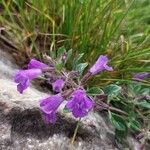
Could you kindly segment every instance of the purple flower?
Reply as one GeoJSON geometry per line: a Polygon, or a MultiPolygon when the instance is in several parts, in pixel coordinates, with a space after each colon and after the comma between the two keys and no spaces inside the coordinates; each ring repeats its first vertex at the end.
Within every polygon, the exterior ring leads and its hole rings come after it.
{"type": "Polygon", "coordinates": [[[34,59],[31,59],[31,60],[28,65],[28,70],[22,70],[18,72],[15,76],[15,82],[18,83],[17,88],[18,91],[22,94],[24,90],[28,88],[29,86],[30,80],[34,79],[35,78],[36,78],[42,74],[42,70],[49,67],[48,66],[48,65],[45,64],[38,61],[34,59]]]}
{"type": "Polygon", "coordinates": [[[106,70],[109,71],[113,71],[112,67],[110,67],[107,65],[108,61],[108,60],[107,56],[101,55],[96,62],[90,69],[89,72],[93,75],[95,75],[102,71],[106,70]]]}
{"type": "Polygon", "coordinates": [[[53,91],[57,92],[61,92],[62,88],[63,88],[65,83],[63,79],[57,79],[56,81],[52,83],[53,91]]]}
{"type": "Polygon", "coordinates": [[[37,59],[31,59],[28,65],[28,69],[42,69],[50,67],[49,66],[41,62],[36,60],[37,59]]]}
{"type": "Polygon", "coordinates": [[[63,101],[63,96],[62,98],[61,94],[56,94],[58,95],[54,95],[40,101],[40,107],[42,111],[44,114],[45,122],[48,123],[55,123],[56,121],[56,111],[60,105],[63,101]]]}
{"type": "Polygon", "coordinates": [[[139,73],[135,75],[134,75],[133,79],[136,80],[143,80],[148,77],[150,76],[150,73],[146,72],[144,73],[139,73]]]}
{"type": "Polygon", "coordinates": [[[72,95],[72,98],[70,99],[66,105],[66,108],[70,110],[71,111],[72,111],[73,116],[77,118],[79,117],[80,118],[86,116],[91,109],[92,109],[93,105],[93,101],[88,97],[87,96],[84,90],[79,89],[75,91],[74,91],[72,95]]]}
{"type": "Polygon", "coordinates": [[[28,70],[22,70],[18,72],[15,76],[15,82],[18,83],[17,88],[18,91],[22,94],[24,90],[28,88],[29,86],[30,80],[34,79],[35,78],[36,78],[42,74],[42,73],[41,69],[30,69],[28,70]]]}

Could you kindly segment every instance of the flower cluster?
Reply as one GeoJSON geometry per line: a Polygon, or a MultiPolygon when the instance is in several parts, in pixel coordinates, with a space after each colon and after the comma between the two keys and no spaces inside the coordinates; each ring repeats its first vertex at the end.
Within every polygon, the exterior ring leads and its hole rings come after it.
{"type": "MultiPolygon", "coordinates": [[[[45,99],[40,100],[40,108],[44,115],[45,122],[48,123],[55,123],[56,121],[56,113],[59,107],[65,99],[67,102],[65,109],[68,109],[72,114],[75,118],[80,118],[85,117],[88,113],[93,107],[94,103],[92,99],[87,95],[85,90],[82,85],[77,85],[76,88],[71,88],[72,92],[69,92],[69,94],[66,94],[68,89],[63,91],[63,89],[65,86],[65,79],[62,77],[58,77],[51,83],[53,91],[57,93],[56,95],[52,95],[48,97],[45,99]]],[[[34,59],[33,59],[29,62],[27,70],[21,70],[17,73],[15,77],[15,81],[18,85],[17,86],[17,90],[21,93],[29,87],[30,83],[31,80],[36,78],[44,74],[46,70],[49,70],[49,66],[34,59]]],[[[107,65],[108,61],[108,57],[101,55],[96,62],[91,68],[88,73],[91,76],[95,75],[102,71],[106,70],[108,71],[112,71],[113,69],[107,65]]]]}

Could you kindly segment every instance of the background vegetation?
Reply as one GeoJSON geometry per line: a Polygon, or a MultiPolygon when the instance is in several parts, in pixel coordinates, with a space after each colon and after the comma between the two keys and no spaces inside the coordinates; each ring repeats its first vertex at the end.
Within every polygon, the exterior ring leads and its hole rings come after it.
{"type": "MultiPolygon", "coordinates": [[[[106,54],[110,57],[110,64],[114,67],[114,72],[101,74],[99,80],[91,81],[94,84],[100,85],[103,83],[108,83],[111,81],[116,80],[128,81],[135,72],[140,72],[149,71],[148,65],[150,54],[150,24],[150,13],[149,15],[150,3],[148,0],[97,0],[63,0],[59,1],[51,0],[24,0],[26,1],[18,0],[1,0],[0,4],[1,8],[0,24],[1,24],[3,36],[9,40],[16,49],[27,57],[37,57],[42,60],[42,53],[57,55],[58,48],[64,46],[67,50],[72,49],[75,57],[80,53],[85,53],[81,60],[83,62],[88,62],[89,66],[95,62],[99,55],[106,54]],[[107,80],[108,82],[102,82],[102,80],[107,80]]],[[[70,65],[67,67],[71,69],[70,65]]]]}

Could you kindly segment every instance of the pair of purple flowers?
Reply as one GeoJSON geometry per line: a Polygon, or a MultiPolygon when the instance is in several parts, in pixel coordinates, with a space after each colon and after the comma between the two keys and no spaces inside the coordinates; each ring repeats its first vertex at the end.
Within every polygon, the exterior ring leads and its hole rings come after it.
{"type": "MultiPolygon", "coordinates": [[[[40,102],[40,107],[42,111],[44,114],[45,121],[48,123],[55,123],[56,121],[56,112],[58,108],[64,100],[65,99],[61,91],[62,91],[63,88],[65,84],[65,81],[62,79],[58,79],[52,83],[53,90],[57,92],[59,94],[53,95],[45,99],[42,99],[40,102]]],[[[74,117],[79,118],[86,116],[88,113],[93,107],[93,100],[89,97],[86,95],[86,91],[83,89],[77,88],[79,89],[76,89],[72,92],[71,97],[69,94],[69,99],[65,107],[72,113],[74,117]]],[[[22,70],[17,73],[15,77],[15,81],[18,85],[17,86],[17,90],[21,93],[23,93],[24,90],[28,88],[31,80],[36,78],[42,75],[45,70],[49,68],[49,66],[34,59],[33,59],[29,62],[28,67],[28,69],[26,70],[22,70]]],[[[106,64],[109,62],[107,56],[102,56],[104,55],[100,56],[94,65],[90,68],[89,72],[91,76],[94,75],[98,74],[100,72],[105,70],[110,71],[114,70],[106,64]]]]}
{"type": "MultiPolygon", "coordinates": [[[[28,69],[26,70],[22,70],[18,72],[15,76],[15,82],[18,83],[17,88],[18,91],[22,94],[24,90],[25,90],[29,87],[30,83],[30,81],[36,78],[37,78],[42,75],[45,70],[49,68],[49,66],[34,59],[31,59],[31,60],[28,65],[28,69]]],[[[63,79],[59,79],[55,81],[52,84],[53,90],[56,92],[61,92],[62,87],[63,87],[65,82],[64,81],[63,79]]]]}
{"type": "MultiPolygon", "coordinates": [[[[85,91],[81,89],[77,89],[72,93],[71,97],[65,107],[67,109],[72,113],[74,117],[79,118],[86,116],[88,113],[93,107],[93,101],[87,96],[85,91]]],[[[51,96],[45,99],[40,101],[40,105],[41,109],[42,110],[44,114],[45,120],[48,123],[55,123],[56,121],[56,112],[58,108],[64,100],[63,96],[59,93],[59,94],[51,96]]]]}

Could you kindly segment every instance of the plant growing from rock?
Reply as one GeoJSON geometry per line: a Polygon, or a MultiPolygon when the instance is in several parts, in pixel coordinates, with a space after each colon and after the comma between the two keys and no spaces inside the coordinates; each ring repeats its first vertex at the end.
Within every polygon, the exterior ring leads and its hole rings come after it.
{"type": "Polygon", "coordinates": [[[81,122],[83,117],[87,116],[89,112],[93,110],[98,112],[103,110],[108,112],[109,119],[111,123],[115,129],[116,137],[120,142],[126,137],[128,132],[134,134],[136,138],[142,141],[141,148],[149,138],[149,122],[150,96],[149,98],[150,92],[149,88],[145,85],[141,84],[145,77],[148,77],[149,73],[145,73],[134,75],[133,80],[137,79],[127,84],[120,83],[112,84],[107,86],[102,89],[98,87],[89,87],[87,81],[96,75],[105,71],[113,71],[112,67],[108,66],[108,60],[107,56],[101,55],[93,66],[83,75],[83,73],[88,65],[88,63],[78,63],[84,54],[80,54],[73,60],[72,71],[67,71],[64,66],[67,64],[68,60],[72,58],[72,50],[66,51],[63,47],[57,51],[57,56],[55,59],[47,55],[43,55],[46,64],[40,62],[34,59],[31,59],[28,65],[28,69],[17,72],[15,77],[15,81],[18,85],[17,86],[17,90],[21,93],[29,87],[30,82],[32,79],[40,77],[46,81],[52,87],[53,93],[55,94],[41,100],[40,101],[40,108],[42,112],[45,123],[49,124],[50,123],[55,124],[57,117],[56,113],[63,101],[67,101],[63,113],[71,113],[78,121],[72,140],[72,144],[74,142],[80,122],[81,122]]]}
{"type": "Polygon", "coordinates": [[[21,70],[16,73],[15,77],[15,81],[17,84],[17,89],[21,94],[29,87],[30,83],[30,81],[41,76],[51,85],[53,90],[56,93],[44,99],[40,100],[40,107],[43,114],[43,117],[45,121],[45,123],[50,123],[55,124],[57,116],[56,115],[57,110],[62,103],[63,103],[66,99],[67,103],[64,109],[66,111],[72,113],[73,116],[78,119],[77,127],[76,127],[72,141],[72,143],[74,142],[78,127],[79,127],[79,123],[83,117],[87,116],[90,111],[94,108],[94,95],[89,95],[85,85],[90,78],[103,71],[113,71],[112,67],[108,67],[108,60],[107,56],[105,56],[101,55],[96,62],[89,70],[84,76],[82,76],[83,70],[87,67],[88,63],[78,63],[81,58],[82,58],[83,54],[80,54],[73,62],[73,66],[74,70],[72,71],[68,71],[65,69],[65,65],[67,61],[71,55],[71,50],[67,52],[63,47],[61,50],[58,50],[57,60],[55,60],[50,57],[46,55],[44,56],[48,63],[49,64],[45,64],[35,59],[31,59],[26,70],[21,70]]]}

